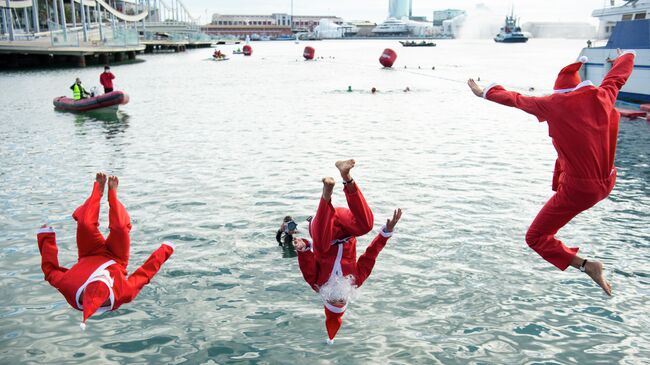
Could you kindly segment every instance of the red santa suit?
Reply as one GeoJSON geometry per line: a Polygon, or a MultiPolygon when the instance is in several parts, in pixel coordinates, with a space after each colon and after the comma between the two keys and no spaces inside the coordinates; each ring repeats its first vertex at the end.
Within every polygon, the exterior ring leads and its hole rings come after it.
{"type": "MultiPolygon", "coordinates": [[[[78,262],[68,269],[59,265],[55,233],[52,227],[39,229],[37,236],[39,249],[42,259],[41,267],[46,280],[59,291],[73,308],[83,311],[85,306],[80,302],[88,300],[87,295],[82,296],[86,287],[90,284],[104,283],[108,289],[109,305],[97,308],[96,314],[118,309],[121,305],[131,302],[143,287],[147,285],[163,264],[172,254],[174,250],[172,245],[164,243],[150,255],[144,264],[127,277],[127,270],[130,248],[130,239],[129,234],[131,227],[129,215],[117,198],[116,190],[108,190],[109,212],[109,235],[105,240],[98,228],[98,219],[101,195],[99,191],[99,184],[95,182],[92,193],[86,202],[75,210],[73,217],[77,222],[77,234],[78,262]]],[[[101,288],[93,288],[93,292],[102,292],[101,288]]],[[[85,313],[84,322],[91,313],[85,313]]]]}
{"type": "Polygon", "coordinates": [[[537,117],[540,122],[547,121],[549,126],[549,133],[558,156],[555,166],[552,188],[556,192],[538,214],[532,223],[526,235],[526,243],[546,260],[562,270],[566,269],[578,252],[578,248],[568,248],[554,235],[575,216],[588,209],[607,197],[614,187],[616,176],[614,164],[620,114],[614,107],[619,91],[626,82],[634,68],[634,51],[623,54],[617,59],[599,87],[595,87],[590,81],[581,82],[578,72],[582,64],[587,61],[585,56],[578,62],[565,67],[558,76],[554,89],[554,94],[542,97],[530,97],[506,90],[500,86],[492,85],[485,89],[483,94],[486,99],[508,106],[518,108],[537,117]]]}
{"type": "MultiPolygon", "coordinates": [[[[345,185],[344,190],[349,209],[343,208],[334,208],[330,202],[321,198],[317,212],[310,225],[309,230],[313,243],[309,250],[298,253],[299,266],[306,282],[316,291],[333,276],[346,276],[350,275],[354,277],[354,285],[360,287],[370,275],[378,255],[392,235],[392,232],[386,232],[382,229],[357,261],[356,248],[357,237],[367,234],[373,228],[374,216],[357,185],[354,183],[345,185]]],[[[332,342],[341,324],[343,314],[347,306],[338,307],[324,301],[327,329],[330,343],[332,342]]]]}

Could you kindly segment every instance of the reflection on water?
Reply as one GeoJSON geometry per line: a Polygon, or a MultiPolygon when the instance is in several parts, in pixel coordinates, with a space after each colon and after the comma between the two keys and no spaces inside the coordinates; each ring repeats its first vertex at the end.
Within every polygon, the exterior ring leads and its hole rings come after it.
{"type": "Polygon", "coordinates": [[[82,130],[90,125],[101,125],[103,128],[107,139],[115,138],[117,135],[125,133],[129,126],[129,122],[130,116],[125,112],[120,110],[115,112],[110,112],[92,111],[81,113],[74,113],[74,124],[82,130]]]}
{"type": "Polygon", "coordinates": [[[285,258],[293,258],[297,257],[297,254],[294,247],[292,243],[285,243],[279,247],[283,248],[282,249],[282,257],[285,258]]]}

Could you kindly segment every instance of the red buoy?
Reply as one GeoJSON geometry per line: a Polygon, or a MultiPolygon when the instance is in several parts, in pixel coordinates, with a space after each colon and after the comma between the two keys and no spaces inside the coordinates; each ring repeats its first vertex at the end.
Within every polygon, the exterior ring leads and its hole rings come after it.
{"type": "Polygon", "coordinates": [[[383,51],[383,52],[379,60],[382,66],[389,68],[392,67],[397,57],[397,56],[396,52],[389,48],[388,48],[383,51]]]}
{"type": "Polygon", "coordinates": [[[252,54],[252,47],[249,45],[245,45],[242,50],[245,57],[246,56],[251,56],[252,54]]]}
{"type": "Polygon", "coordinates": [[[306,46],[303,53],[303,57],[307,60],[313,60],[315,56],[315,50],[313,47],[309,46],[306,46]]]}

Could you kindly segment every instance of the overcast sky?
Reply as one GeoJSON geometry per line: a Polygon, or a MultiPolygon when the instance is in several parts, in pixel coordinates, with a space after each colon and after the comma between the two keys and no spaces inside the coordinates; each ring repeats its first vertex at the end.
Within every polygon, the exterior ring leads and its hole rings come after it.
{"type": "MultiPolygon", "coordinates": [[[[521,17],[522,22],[533,21],[579,21],[596,23],[591,16],[592,10],[603,7],[610,0],[413,0],[413,15],[427,16],[431,20],[433,10],[452,8],[458,8],[470,11],[475,8],[476,4],[482,3],[489,7],[494,13],[507,13],[512,5],[517,15],[521,17]]],[[[342,17],[347,20],[362,20],[381,21],[386,18],[388,10],[388,0],[294,0],[294,15],[334,15],[342,17]]],[[[283,12],[290,13],[291,5],[291,0],[182,0],[195,16],[201,16],[203,22],[214,13],[229,14],[269,14],[275,12],[283,12]]]]}

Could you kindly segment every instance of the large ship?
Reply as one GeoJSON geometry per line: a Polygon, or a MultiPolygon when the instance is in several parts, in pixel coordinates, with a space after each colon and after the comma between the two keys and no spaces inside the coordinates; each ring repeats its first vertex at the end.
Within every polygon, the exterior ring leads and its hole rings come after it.
{"type": "Polygon", "coordinates": [[[500,30],[499,34],[494,38],[495,42],[506,43],[524,43],[528,41],[528,36],[522,32],[521,28],[519,27],[517,19],[514,16],[514,12],[512,14],[506,17],[504,26],[500,30]]]}
{"type": "Polygon", "coordinates": [[[393,18],[388,18],[387,20],[380,24],[375,27],[372,32],[377,35],[402,35],[409,32],[407,23],[403,21],[393,18]]]}
{"type": "Polygon", "coordinates": [[[608,38],[607,45],[600,47],[585,47],[579,55],[589,58],[581,70],[581,75],[584,80],[590,80],[598,85],[612,66],[612,62],[617,56],[616,50],[619,48],[623,50],[633,50],[637,53],[633,74],[619,94],[619,99],[632,102],[641,103],[650,102],[650,0],[636,0],[626,1],[619,6],[612,0],[609,7],[595,10],[592,15],[600,19],[599,35],[608,38]]]}

